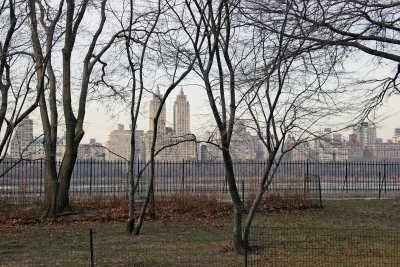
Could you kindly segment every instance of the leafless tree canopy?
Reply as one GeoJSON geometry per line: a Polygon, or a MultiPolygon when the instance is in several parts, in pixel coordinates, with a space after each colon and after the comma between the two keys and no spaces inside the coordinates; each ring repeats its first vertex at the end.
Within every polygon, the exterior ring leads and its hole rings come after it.
{"type": "MultiPolygon", "coordinates": [[[[84,135],[84,125],[87,102],[120,103],[130,110],[132,130],[136,127],[143,99],[151,95],[155,84],[162,84],[166,89],[154,121],[150,161],[148,165],[153,171],[157,139],[157,123],[163,106],[174,89],[186,78],[195,79],[205,91],[217,132],[215,144],[220,148],[228,186],[234,209],[232,237],[235,251],[241,253],[248,244],[248,236],[253,219],[260,203],[274,177],[276,169],[286,152],[290,150],[285,144],[289,134],[296,136],[297,144],[317,138],[316,130],[322,125],[341,120],[341,125],[334,125],[338,130],[352,125],[379,105],[387,95],[400,92],[396,82],[400,72],[399,37],[400,1],[357,0],[336,1],[320,0],[311,1],[289,0],[233,0],[137,1],[129,0],[107,1],[71,0],[53,1],[39,0],[19,1],[7,0],[0,5],[0,60],[0,86],[1,96],[0,119],[0,161],[5,154],[14,128],[38,106],[43,129],[46,164],[45,179],[46,210],[53,215],[72,211],[69,202],[69,190],[71,175],[77,156],[78,147],[84,135]],[[231,142],[235,125],[239,121],[255,131],[268,152],[268,162],[255,199],[247,216],[243,215],[242,200],[238,192],[231,150],[231,142]],[[346,69],[349,58],[367,55],[375,66],[392,65],[393,71],[384,77],[363,79],[351,78],[346,69]],[[61,121],[66,134],[66,151],[58,172],[56,166],[56,143],[61,121]]],[[[131,195],[127,232],[134,233],[134,207],[135,179],[130,169],[131,195]]],[[[135,232],[139,232],[151,193],[154,174],[152,170],[152,178],[135,232]]],[[[131,164],[135,156],[135,134],[131,132],[131,164]]]]}
{"type": "MultiPolygon", "coordinates": [[[[278,16],[287,12],[288,24],[297,24],[298,28],[293,32],[284,33],[289,36],[302,40],[317,42],[320,46],[334,48],[340,56],[337,62],[345,62],[348,56],[367,57],[373,60],[369,62],[373,67],[383,64],[391,66],[392,72],[385,77],[357,80],[357,84],[363,83],[363,87],[370,88],[370,104],[365,104],[367,113],[377,107],[387,95],[400,92],[397,83],[397,79],[400,71],[399,62],[400,57],[399,52],[399,20],[400,2],[391,0],[383,1],[370,0],[322,1],[300,1],[290,0],[286,1],[248,1],[249,10],[255,14],[263,14],[258,17],[278,16]]],[[[277,31],[276,27],[268,27],[269,31],[277,31]]],[[[263,24],[262,19],[255,19],[259,25],[263,24]]]]}
{"type": "Polygon", "coordinates": [[[2,161],[6,155],[13,132],[18,125],[24,119],[37,107],[39,96],[43,91],[42,89],[36,93],[35,88],[35,84],[41,84],[44,77],[39,77],[39,80],[35,79],[35,71],[33,57],[29,40],[29,36],[26,33],[28,25],[26,22],[27,16],[24,3],[20,1],[2,1],[0,8],[0,22],[2,26],[0,30],[0,90],[1,94],[0,121],[0,161],[2,161]]]}

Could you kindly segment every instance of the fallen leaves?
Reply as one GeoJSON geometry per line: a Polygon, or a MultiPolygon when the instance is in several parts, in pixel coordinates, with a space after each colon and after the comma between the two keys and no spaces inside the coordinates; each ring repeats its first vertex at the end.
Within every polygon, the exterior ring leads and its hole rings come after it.
{"type": "Polygon", "coordinates": [[[300,195],[290,195],[286,196],[276,195],[268,195],[262,202],[260,205],[259,210],[262,212],[274,213],[279,212],[277,213],[286,212],[292,212],[301,210],[312,209],[318,210],[321,208],[318,203],[312,200],[306,199],[300,195]]]}
{"type": "MultiPolygon", "coordinates": [[[[77,201],[73,201],[74,214],[67,216],[63,216],[54,218],[43,216],[43,211],[40,203],[36,203],[22,207],[17,205],[11,206],[7,206],[7,212],[0,210],[0,227],[15,227],[36,224],[45,224],[43,225],[94,222],[127,221],[129,208],[127,199],[123,197],[109,199],[101,198],[98,199],[94,198],[77,201]]],[[[145,220],[151,220],[156,219],[160,221],[186,221],[201,220],[213,223],[215,218],[231,216],[233,211],[231,202],[224,202],[212,197],[188,196],[178,195],[167,199],[155,199],[154,209],[148,209],[145,215],[145,220]],[[156,211],[154,215],[152,211],[156,211]]],[[[318,209],[318,206],[313,202],[297,196],[286,196],[268,195],[262,202],[259,209],[260,212],[290,212],[307,209],[318,209]]],[[[251,203],[248,198],[247,207],[251,203]]],[[[212,225],[216,228],[221,227],[218,225],[212,225]]]]}
{"type": "Polygon", "coordinates": [[[229,242],[229,243],[222,246],[221,251],[222,252],[230,252],[234,251],[234,249],[232,241],[229,242]]]}

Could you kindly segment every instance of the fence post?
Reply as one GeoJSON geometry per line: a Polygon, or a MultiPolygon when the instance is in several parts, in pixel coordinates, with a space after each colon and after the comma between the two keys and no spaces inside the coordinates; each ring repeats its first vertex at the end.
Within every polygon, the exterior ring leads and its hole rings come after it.
{"type": "Polygon", "coordinates": [[[345,170],[345,182],[346,192],[348,192],[348,162],[346,159],[345,170]]]}
{"type": "MultiPolygon", "coordinates": [[[[134,180],[136,176],[137,177],[137,181],[138,183],[137,185],[135,180],[135,189],[138,189],[134,191],[136,192],[138,196],[140,194],[139,191],[140,190],[139,187],[139,179],[138,177],[140,172],[139,155],[136,161],[137,167],[136,169],[137,173],[138,174],[134,175],[134,180]]],[[[134,170],[134,166],[135,166],[133,163],[132,167],[132,171],[134,170]]]]}
{"type": "Polygon", "coordinates": [[[245,186],[244,179],[241,180],[242,194],[242,212],[246,211],[245,210],[245,186]]]}
{"type": "Polygon", "coordinates": [[[90,266],[93,267],[94,267],[94,257],[93,242],[93,232],[91,227],[89,232],[90,238],[90,266]]]}
{"type": "Polygon", "coordinates": [[[248,265],[248,244],[245,244],[244,249],[244,266],[247,267],[248,265]]]}
{"type": "Polygon", "coordinates": [[[92,162],[92,158],[91,157],[89,164],[90,164],[89,169],[89,195],[91,195],[92,191],[92,164],[93,166],[92,162]]]}
{"type": "Polygon", "coordinates": [[[384,161],[384,167],[383,165],[384,169],[383,179],[382,183],[383,182],[385,187],[384,188],[384,192],[387,193],[386,189],[387,189],[386,173],[386,164],[387,164],[385,160],[384,161]]]}
{"type": "Polygon", "coordinates": [[[321,181],[320,175],[318,175],[318,185],[319,189],[318,187],[319,191],[318,189],[319,193],[319,200],[320,208],[324,207],[323,206],[322,201],[322,192],[321,183],[320,179],[321,181]]]}
{"type": "Polygon", "coordinates": [[[304,180],[304,199],[308,198],[307,197],[308,182],[309,170],[309,161],[307,158],[306,165],[306,170],[304,180]]]}
{"type": "Polygon", "coordinates": [[[43,159],[40,159],[40,181],[39,194],[41,198],[42,195],[42,191],[43,175],[43,159]]]}
{"type": "Polygon", "coordinates": [[[183,158],[182,161],[182,175],[181,180],[182,178],[181,183],[181,190],[183,196],[185,192],[184,191],[185,184],[184,180],[185,172],[185,162],[183,158]]]}
{"type": "Polygon", "coordinates": [[[382,198],[381,197],[381,173],[379,170],[379,176],[378,177],[379,181],[378,184],[379,182],[378,187],[378,199],[382,198]]]}

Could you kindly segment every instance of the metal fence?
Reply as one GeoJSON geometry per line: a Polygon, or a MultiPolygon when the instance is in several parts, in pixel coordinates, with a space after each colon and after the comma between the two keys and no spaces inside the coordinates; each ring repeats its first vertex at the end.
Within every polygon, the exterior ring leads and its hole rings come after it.
{"type": "Polygon", "coordinates": [[[253,227],[251,234],[250,249],[247,256],[247,266],[400,266],[400,252],[399,248],[400,242],[399,230],[356,229],[309,228],[261,228],[253,227]]]}
{"type": "MultiPolygon", "coordinates": [[[[400,195],[400,162],[281,162],[275,177],[269,188],[270,192],[283,194],[290,193],[302,193],[305,189],[308,177],[317,177],[321,188],[322,197],[391,197],[400,195]]],[[[224,166],[222,162],[195,161],[183,161],[179,162],[157,162],[155,168],[155,193],[159,196],[168,196],[180,194],[192,195],[228,197],[228,189],[225,180],[224,166]]],[[[70,192],[71,198],[80,198],[93,196],[108,197],[126,196],[129,190],[128,171],[128,163],[123,161],[110,161],[78,160],[75,165],[72,177],[70,192]]],[[[24,198],[29,199],[42,197],[44,193],[44,176],[45,160],[16,162],[12,160],[5,160],[0,165],[0,197],[6,197],[11,199],[24,198]]],[[[254,194],[265,169],[267,162],[247,161],[234,163],[234,168],[240,191],[244,195],[254,194]]],[[[135,177],[144,168],[139,181],[137,197],[141,197],[146,190],[150,175],[150,171],[143,162],[134,162],[135,177]]]]}

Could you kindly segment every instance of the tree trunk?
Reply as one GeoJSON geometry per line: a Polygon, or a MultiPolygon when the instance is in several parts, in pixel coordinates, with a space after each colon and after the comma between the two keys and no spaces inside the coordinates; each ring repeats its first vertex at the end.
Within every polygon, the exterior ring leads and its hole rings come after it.
{"type": "Polygon", "coordinates": [[[232,159],[230,154],[228,148],[222,151],[223,156],[227,182],[232,201],[233,201],[234,211],[234,216],[232,238],[234,251],[240,254],[244,254],[245,250],[245,245],[242,238],[242,230],[243,210],[242,199],[241,201],[236,183],[235,178],[232,159]]]}
{"type": "MultiPolygon", "coordinates": [[[[126,232],[128,235],[132,235],[134,229],[135,221],[135,198],[134,200],[135,194],[135,182],[133,173],[134,163],[133,164],[134,149],[133,152],[131,150],[131,159],[129,163],[129,172],[130,184],[129,205],[129,215],[126,228],[126,232]]],[[[134,127],[133,130],[133,134],[131,134],[131,138],[133,137],[134,139],[134,127]]],[[[132,145],[131,143],[131,148],[135,149],[135,145],[134,144],[132,145]]]]}
{"type": "Polygon", "coordinates": [[[55,170],[55,161],[54,163],[50,160],[46,160],[45,167],[45,172],[44,176],[45,182],[44,186],[45,200],[45,205],[47,213],[52,216],[55,217],[57,212],[56,211],[56,201],[58,193],[59,185],[57,179],[57,173],[55,170]]]}
{"type": "Polygon", "coordinates": [[[268,179],[272,170],[276,153],[274,150],[273,154],[270,154],[270,158],[268,159],[268,163],[266,168],[264,171],[263,176],[258,187],[257,193],[255,198],[251,206],[245,222],[244,224],[243,235],[243,241],[246,248],[248,248],[249,242],[250,229],[254,218],[258,208],[267,189],[269,185],[272,180],[268,179]]]}
{"type": "Polygon", "coordinates": [[[61,165],[59,172],[58,178],[59,184],[59,188],[57,196],[57,203],[56,205],[57,213],[63,213],[72,211],[69,201],[69,194],[70,184],[71,178],[77,157],[78,149],[79,144],[83,136],[83,133],[79,134],[75,136],[74,130],[76,129],[73,126],[72,131],[67,128],[67,135],[66,146],[70,149],[66,149],[61,165]]]}
{"type": "Polygon", "coordinates": [[[257,193],[256,197],[251,206],[243,227],[243,241],[244,245],[248,250],[249,245],[249,241],[250,229],[255,215],[259,205],[265,192],[264,187],[260,186],[257,193]]]}
{"type": "Polygon", "coordinates": [[[232,238],[233,242],[233,248],[235,252],[239,254],[244,255],[245,251],[245,243],[243,242],[242,235],[242,215],[243,209],[242,204],[237,205],[239,204],[234,203],[234,218],[232,238]]]}
{"type": "MultiPolygon", "coordinates": [[[[152,192],[153,184],[153,179],[151,179],[150,182],[149,186],[148,186],[145,200],[143,204],[142,205],[138,219],[134,230],[134,235],[139,235],[142,225],[144,220],[145,212],[150,201],[152,192]]],[[[154,168],[153,166],[152,168],[154,168]]]]}

